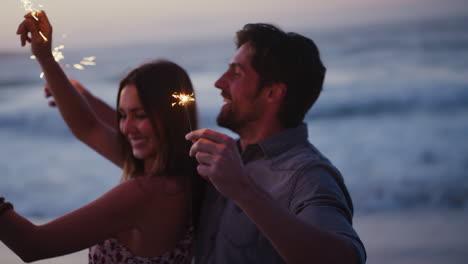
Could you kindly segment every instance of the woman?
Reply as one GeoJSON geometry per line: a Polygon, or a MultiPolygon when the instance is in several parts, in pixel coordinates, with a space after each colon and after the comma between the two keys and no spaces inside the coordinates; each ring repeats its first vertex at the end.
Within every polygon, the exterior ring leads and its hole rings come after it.
{"type": "Polygon", "coordinates": [[[188,74],[176,64],[166,61],[157,61],[145,64],[131,71],[120,83],[117,101],[117,118],[118,128],[111,127],[109,123],[98,118],[86,100],[76,91],[52,56],[51,49],[52,29],[44,12],[35,13],[37,21],[28,13],[18,29],[23,47],[29,41],[32,51],[42,68],[55,101],[64,119],[76,137],[123,169],[121,183],[99,198],[87,205],[44,225],[36,226],[12,210],[11,205],[0,199],[0,239],[26,262],[67,254],[90,247],[89,263],[189,263],[193,236],[192,218],[197,214],[199,201],[197,187],[200,179],[196,174],[196,163],[188,157],[190,145],[183,136],[191,130],[187,114],[192,124],[196,124],[196,110],[193,103],[185,107],[171,107],[174,93],[194,93],[188,74]]]}

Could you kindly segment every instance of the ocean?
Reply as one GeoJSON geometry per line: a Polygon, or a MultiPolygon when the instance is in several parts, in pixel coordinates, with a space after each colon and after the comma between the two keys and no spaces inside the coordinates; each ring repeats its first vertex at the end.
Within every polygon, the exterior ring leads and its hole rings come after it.
{"type": "MultiPolygon", "coordinates": [[[[468,19],[464,17],[449,17],[402,23],[356,26],[324,31],[303,30],[299,32],[315,40],[320,50],[327,72],[323,93],[306,118],[311,142],[340,169],[354,201],[355,210],[360,213],[425,208],[443,209],[468,207],[468,19]]],[[[16,210],[25,216],[51,218],[67,213],[95,199],[118,183],[121,173],[119,169],[74,138],[64,124],[57,110],[48,106],[43,94],[44,81],[39,78],[40,69],[37,63],[29,58],[28,52],[15,53],[0,53],[0,193],[13,203],[16,210]]],[[[81,49],[76,47],[64,49],[64,65],[74,63],[86,56],[96,56],[97,65],[82,71],[66,68],[67,74],[83,83],[90,91],[111,105],[115,105],[118,82],[129,70],[140,64],[156,58],[170,59],[187,69],[195,86],[201,126],[219,130],[233,136],[231,132],[216,126],[215,118],[223,101],[213,83],[224,71],[235,50],[233,38],[213,39],[195,41],[150,43],[81,49]]]]}

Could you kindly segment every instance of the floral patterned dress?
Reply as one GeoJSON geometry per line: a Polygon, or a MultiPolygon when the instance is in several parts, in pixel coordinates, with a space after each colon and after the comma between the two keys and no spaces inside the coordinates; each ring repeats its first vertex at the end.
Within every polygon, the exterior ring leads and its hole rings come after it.
{"type": "Polygon", "coordinates": [[[156,257],[143,257],[135,256],[116,239],[109,239],[90,248],[89,251],[89,264],[191,264],[191,250],[194,239],[194,232],[193,227],[190,227],[183,239],[179,241],[176,247],[160,256],[156,257]]]}

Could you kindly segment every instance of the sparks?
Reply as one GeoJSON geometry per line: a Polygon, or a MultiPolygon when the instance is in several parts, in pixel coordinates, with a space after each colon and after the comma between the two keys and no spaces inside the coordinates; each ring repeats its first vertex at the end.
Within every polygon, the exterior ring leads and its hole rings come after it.
{"type": "MultiPolygon", "coordinates": [[[[24,10],[30,13],[33,18],[37,21],[39,21],[38,15],[41,11],[34,7],[34,3],[30,0],[20,0],[23,5],[24,10]]],[[[86,66],[92,66],[96,65],[95,58],[97,57],[93,56],[85,57],[78,63],[73,65],[74,68],[80,70],[84,70],[86,66]]],[[[59,45],[53,49],[52,54],[56,62],[59,62],[65,58],[61,50],[66,47],[63,45],[59,45]]],[[[48,41],[47,37],[40,31],[38,32],[45,42],[48,41]]],[[[62,38],[64,39],[68,37],[67,34],[62,34],[62,38]]],[[[41,79],[44,78],[44,74],[45,73],[41,72],[40,77],[41,79]]],[[[36,59],[36,56],[32,55],[29,59],[36,59]]],[[[43,5],[39,4],[38,5],[39,8],[43,8],[43,5]]],[[[65,67],[70,68],[70,64],[66,64],[65,67]]]]}
{"type": "Polygon", "coordinates": [[[181,93],[175,93],[171,95],[179,101],[171,104],[173,108],[176,104],[177,104],[181,106],[184,106],[190,129],[191,132],[192,130],[192,128],[190,118],[189,116],[187,107],[186,107],[188,103],[195,101],[194,97],[193,99],[194,94],[192,92],[189,96],[189,94],[181,93]]]}
{"type": "Polygon", "coordinates": [[[93,61],[97,58],[95,56],[91,56],[89,57],[83,57],[83,60],[86,61],[93,61]]]}
{"type": "Polygon", "coordinates": [[[83,57],[83,58],[80,62],[80,64],[88,66],[92,66],[96,65],[96,62],[94,61],[96,57],[95,56],[92,56],[88,57],[83,57]]]}
{"type": "MultiPolygon", "coordinates": [[[[80,63],[73,64],[73,68],[80,70],[84,70],[85,69],[84,65],[89,66],[93,66],[97,64],[94,60],[97,58],[94,56],[90,56],[88,57],[83,57],[83,58],[80,62],[80,63]]],[[[59,45],[53,49],[52,54],[56,62],[59,62],[65,58],[62,51],[60,51],[66,47],[63,45],[59,45]]],[[[41,79],[45,77],[43,72],[39,75],[41,79]]],[[[36,59],[36,56],[32,55],[31,54],[30,59],[36,59]]],[[[70,64],[66,64],[65,66],[66,68],[70,68],[70,64]]]]}
{"type": "Polygon", "coordinates": [[[56,62],[59,62],[65,58],[62,51],[59,51],[65,48],[65,46],[63,45],[58,45],[60,46],[55,47],[53,51],[52,52],[54,58],[56,62]]]}
{"type": "MultiPolygon", "coordinates": [[[[29,0],[21,0],[22,4],[23,2],[23,7],[25,10],[26,11],[31,12],[38,11],[38,10],[34,8],[34,4],[29,0]]],[[[34,14],[33,15],[34,17],[34,14]]]]}
{"type": "Polygon", "coordinates": [[[172,98],[173,97],[179,100],[177,101],[179,102],[172,103],[172,106],[174,106],[177,104],[183,106],[184,106],[189,103],[196,100],[193,97],[193,93],[189,95],[187,94],[182,93],[178,94],[179,93],[176,93],[172,94],[172,98]]]}
{"type": "MultiPolygon", "coordinates": [[[[56,62],[59,62],[65,58],[63,54],[60,50],[64,49],[64,45],[60,45],[56,47],[55,47],[53,51],[52,50],[52,54],[56,62]]],[[[44,73],[42,72],[41,71],[40,78],[42,79],[44,77],[44,73]]],[[[36,59],[36,56],[32,55],[31,54],[30,59],[36,59]]]]}
{"type": "Polygon", "coordinates": [[[84,66],[83,66],[80,64],[74,64],[73,67],[79,70],[84,70],[85,69],[84,66]]]}

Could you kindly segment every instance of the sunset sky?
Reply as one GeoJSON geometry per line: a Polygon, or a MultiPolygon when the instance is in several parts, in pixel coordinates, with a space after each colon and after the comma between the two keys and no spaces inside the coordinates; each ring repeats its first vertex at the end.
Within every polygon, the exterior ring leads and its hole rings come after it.
{"type": "MultiPolygon", "coordinates": [[[[326,30],[350,25],[372,23],[392,23],[400,21],[409,21],[421,18],[451,15],[468,14],[466,0],[332,0],[323,1],[303,0],[239,0],[235,1],[213,0],[185,1],[176,0],[164,1],[146,1],[140,0],[124,1],[96,0],[62,1],[52,0],[32,0],[33,3],[43,5],[53,25],[56,34],[68,34],[69,42],[79,47],[123,44],[181,39],[201,39],[216,36],[222,37],[229,36],[247,22],[269,22],[280,26],[287,30],[299,30],[303,29],[326,30]]],[[[0,20],[0,39],[2,43],[0,51],[23,51],[15,34],[16,28],[25,12],[20,0],[2,0],[2,13],[0,20]]]]}

